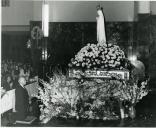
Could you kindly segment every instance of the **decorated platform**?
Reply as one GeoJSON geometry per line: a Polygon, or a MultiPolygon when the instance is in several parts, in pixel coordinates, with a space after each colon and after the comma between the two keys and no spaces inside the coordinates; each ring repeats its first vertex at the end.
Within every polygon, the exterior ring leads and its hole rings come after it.
{"type": "Polygon", "coordinates": [[[50,80],[50,82],[46,82],[40,79],[39,82],[44,86],[39,88],[39,94],[38,99],[43,103],[40,106],[41,114],[40,119],[44,123],[48,122],[50,119],[55,117],[80,119],[80,118],[87,119],[115,120],[124,118],[128,117],[135,118],[135,106],[142,98],[148,94],[146,87],[148,80],[141,81],[130,71],[126,67],[130,62],[124,60],[127,60],[123,50],[115,44],[111,43],[113,41],[106,41],[104,18],[102,10],[99,6],[97,9],[98,18],[97,16],[97,43],[89,43],[85,46],[73,57],[68,65],[69,66],[69,70],[67,74],[63,74],[60,70],[53,72],[53,76],[50,80]]]}

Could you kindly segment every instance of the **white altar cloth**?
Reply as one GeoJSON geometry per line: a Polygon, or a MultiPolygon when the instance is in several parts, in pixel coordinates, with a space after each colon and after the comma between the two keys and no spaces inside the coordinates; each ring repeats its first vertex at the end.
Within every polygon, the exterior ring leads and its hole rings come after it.
{"type": "Polygon", "coordinates": [[[1,114],[2,114],[7,111],[11,109],[15,110],[15,89],[9,91],[7,91],[5,95],[4,93],[4,95],[1,99],[1,111],[0,109],[1,114]]]}

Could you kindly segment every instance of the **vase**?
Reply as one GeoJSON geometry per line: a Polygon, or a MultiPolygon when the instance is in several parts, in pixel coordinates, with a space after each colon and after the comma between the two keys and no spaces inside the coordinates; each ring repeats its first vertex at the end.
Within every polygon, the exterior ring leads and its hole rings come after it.
{"type": "Polygon", "coordinates": [[[133,119],[136,117],[136,113],[135,106],[131,105],[133,106],[130,106],[129,111],[129,117],[133,119]]]}

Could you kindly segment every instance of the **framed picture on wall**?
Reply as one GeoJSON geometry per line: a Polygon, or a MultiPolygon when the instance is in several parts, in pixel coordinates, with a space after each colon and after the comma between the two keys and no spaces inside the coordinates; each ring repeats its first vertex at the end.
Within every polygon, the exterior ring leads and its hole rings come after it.
{"type": "Polygon", "coordinates": [[[10,5],[10,0],[2,0],[1,3],[2,1],[1,5],[2,3],[2,7],[9,7],[10,5]]]}

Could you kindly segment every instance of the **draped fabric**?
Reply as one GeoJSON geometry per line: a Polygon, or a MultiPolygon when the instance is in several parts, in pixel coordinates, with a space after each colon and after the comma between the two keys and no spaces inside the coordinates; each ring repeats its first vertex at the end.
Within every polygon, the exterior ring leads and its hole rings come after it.
{"type": "Polygon", "coordinates": [[[101,9],[98,9],[97,11],[98,17],[96,18],[97,22],[97,40],[99,44],[104,44],[102,43],[106,44],[106,39],[105,28],[105,24],[104,19],[105,21],[103,13],[101,9]]]}
{"type": "Polygon", "coordinates": [[[11,109],[13,109],[14,112],[15,110],[15,89],[9,91],[7,91],[5,95],[1,98],[1,111],[0,112],[1,114],[11,109]]]}

